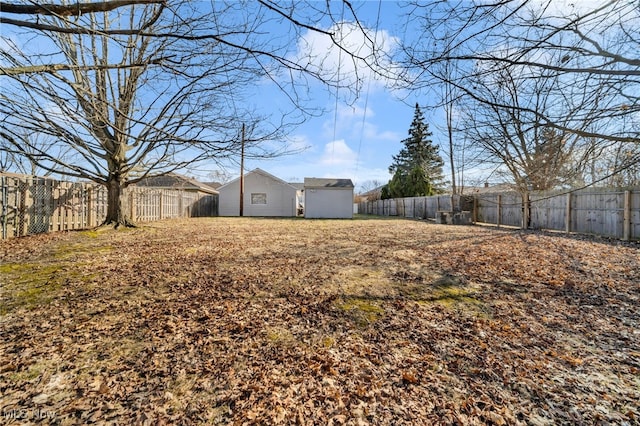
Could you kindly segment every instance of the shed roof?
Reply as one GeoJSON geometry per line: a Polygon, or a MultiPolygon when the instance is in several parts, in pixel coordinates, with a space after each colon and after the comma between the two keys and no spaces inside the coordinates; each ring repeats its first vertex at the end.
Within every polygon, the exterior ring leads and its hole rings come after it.
{"type": "Polygon", "coordinates": [[[355,187],[350,179],[332,178],[304,178],[304,188],[325,188],[348,189],[355,187]]]}

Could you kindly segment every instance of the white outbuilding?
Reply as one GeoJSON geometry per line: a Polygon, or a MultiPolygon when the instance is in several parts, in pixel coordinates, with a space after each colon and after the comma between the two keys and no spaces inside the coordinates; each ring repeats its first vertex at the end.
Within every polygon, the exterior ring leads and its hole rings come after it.
{"type": "Polygon", "coordinates": [[[305,218],[353,218],[354,185],[350,179],[316,178],[304,178],[304,214],[305,218]]]}
{"type": "MultiPolygon", "coordinates": [[[[243,216],[269,217],[289,217],[296,216],[299,200],[299,192],[298,188],[271,174],[261,169],[257,168],[244,174],[243,216]]],[[[240,177],[217,188],[219,195],[219,216],[239,216],[240,208],[240,177]]]]}

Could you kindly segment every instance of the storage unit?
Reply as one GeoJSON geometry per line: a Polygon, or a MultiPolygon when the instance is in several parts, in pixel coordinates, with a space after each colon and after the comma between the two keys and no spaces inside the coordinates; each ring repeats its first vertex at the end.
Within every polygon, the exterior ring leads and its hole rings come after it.
{"type": "Polygon", "coordinates": [[[304,214],[305,218],[353,218],[354,186],[350,179],[316,178],[304,178],[304,193],[305,203],[304,214]]]}

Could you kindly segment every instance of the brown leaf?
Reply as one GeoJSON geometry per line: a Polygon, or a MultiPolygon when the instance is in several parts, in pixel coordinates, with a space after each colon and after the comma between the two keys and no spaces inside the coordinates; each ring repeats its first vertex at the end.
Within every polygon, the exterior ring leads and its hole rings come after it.
{"type": "Polygon", "coordinates": [[[403,372],[402,373],[402,379],[403,381],[408,383],[415,384],[419,382],[418,378],[417,378],[413,372],[405,371],[403,372]]]}

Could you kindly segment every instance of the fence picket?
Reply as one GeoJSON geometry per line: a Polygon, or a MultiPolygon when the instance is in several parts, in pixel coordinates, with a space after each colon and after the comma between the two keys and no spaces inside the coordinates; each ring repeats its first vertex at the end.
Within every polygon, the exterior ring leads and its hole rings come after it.
{"type": "MultiPolygon", "coordinates": [[[[74,183],[14,174],[1,174],[0,220],[3,239],[37,233],[78,229],[95,226],[103,221],[107,210],[107,189],[92,183],[74,183]]],[[[129,187],[125,199],[126,207],[134,221],[145,222],[169,218],[200,216],[217,216],[217,195],[190,192],[183,190],[129,187]]]]}
{"type": "MultiPolygon", "coordinates": [[[[473,199],[469,206],[474,223],[485,223],[500,226],[526,227],[528,222],[531,229],[555,230],[583,234],[592,234],[626,240],[640,240],[640,189],[598,188],[589,188],[572,192],[533,192],[529,194],[529,219],[525,215],[524,203],[520,194],[512,192],[473,195],[473,199]]],[[[405,215],[405,211],[399,212],[403,206],[413,205],[413,218],[435,218],[438,210],[463,210],[461,196],[438,196],[366,201],[360,202],[359,211],[369,214],[386,216],[405,215]],[[423,206],[421,215],[415,212],[419,205],[423,206]],[[396,212],[394,206],[399,206],[396,212]]]]}

